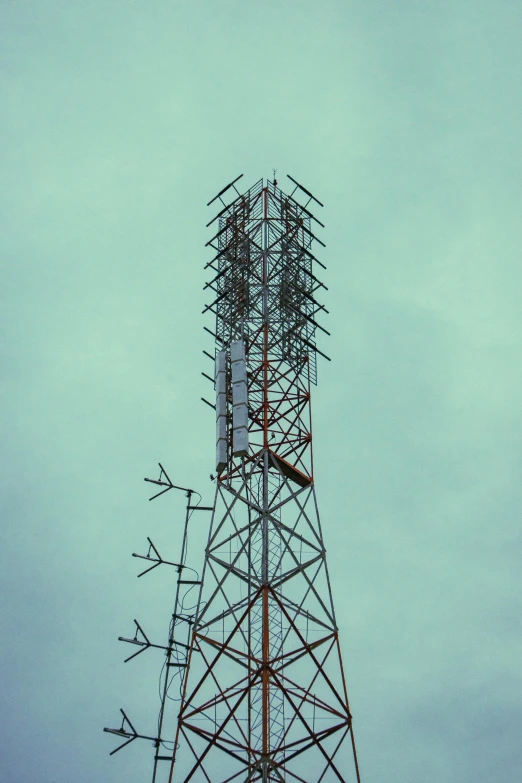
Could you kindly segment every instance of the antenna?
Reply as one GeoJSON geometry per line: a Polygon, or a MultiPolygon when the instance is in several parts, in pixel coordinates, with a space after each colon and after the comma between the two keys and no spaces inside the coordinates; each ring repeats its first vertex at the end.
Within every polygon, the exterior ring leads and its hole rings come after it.
{"type": "Polygon", "coordinates": [[[153,737],[138,733],[124,711],[120,710],[123,717],[120,729],[105,728],[104,731],[126,738],[125,742],[112,751],[110,756],[137,739],[152,740],[155,748],[152,781],[156,782],[159,771],[159,762],[172,761],[172,749],[167,755],[158,751],[162,747],[169,747],[163,735],[165,710],[168,701],[177,698],[171,694],[177,690],[178,698],[183,685],[191,636],[191,630],[195,619],[194,603],[187,607],[186,600],[188,594],[194,587],[202,584],[197,572],[186,564],[186,558],[190,518],[194,511],[212,511],[213,507],[203,506],[193,503],[193,495],[198,495],[201,502],[201,496],[195,490],[174,484],[162,464],[158,463],[160,471],[158,479],[144,478],[147,482],[164,488],[148,499],[153,500],[173,489],[184,492],[187,498],[184,521],[180,556],[177,562],[168,561],[162,557],[150,537],[147,536],[148,550],[144,556],[133,552],[132,556],[153,564],[136,576],[141,577],[162,565],[173,566],[176,572],[174,605],[170,622],[167,643],[164,645],[151,642],[140,623],[134,618],[135,631],[133,637],[118,637],[120,641],[140,648],[125,659],[125,664],[150,649],[162,650],[165,656],[160,685],[160,705],[158,718],[157,735],[153,737]]]}
{"type": "MultiPolygon", "coordinates": [[[[318,379],[317,360],[328,359],[321,342],[329,335],[322,318],[329,313],[320,299],[327,288],[320,278],[324,264],[314,255],[316,246],[325,246],[317,234],[323,226],[310,209],[323,205],[311,191],[289,176],[294,189],[288,195],[279,189],[274,168],[272,181],[262,179],[240,194],[234,179],[208,203],[219,201],[217,214],[209,221],[214,236],[206,243],[212,253],[204,314],[212,323],[203,327],[214,343],[206,355],[204,414],[209,416],[208,455],[215,442],[215,462],[210,466],[215,502],[207,508],[193,502],[194,490],[175,485],[160,462],[158,479],[145,479],[155,485],[152,500],[173,490],[185,492],[187,499],[179,557],[167,561],[149,536],[146,553],[132,555],[146,562],[139,578],[165,565],[174,576],[174,602],[166,643],[153,643],[138,620],[134,620],[134,635],[119,638],[133,647],[128,662],[149,650],[160,650],[163,659],[158,730],[144,737],[155,743],[152,783],[361,783],[336,618],[314,480],[311,396],[318,379]],[[186,564],[190,516],[195,510],[212,512],[207,536],[196,536],[205,561],[201,577],[186,564]]],[[[123,712],[122,728],[107,730],[126,740],[117,750],[141,737],[123,712]]]]}

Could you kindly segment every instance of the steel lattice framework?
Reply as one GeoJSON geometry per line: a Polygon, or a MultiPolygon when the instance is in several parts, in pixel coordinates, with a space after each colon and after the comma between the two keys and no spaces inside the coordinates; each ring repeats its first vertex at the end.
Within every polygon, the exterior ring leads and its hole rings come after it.
{"type": "Polygon", "coordinates": [[[208,266],[216,273],[209,285],[216,299],[208,308],[216,315],[216,341],[219,349],[227,348],[233,340],[244,340],[248,379],[249,455],[234,459],[230,436],[228,463],[218,478],[214,511],[207,545],[201,604],[194,627],[176,739],[190,750],[174,755],[170,779],[220,781],[338,781],[359,780],[349,707],[313,479],[310,387],[316,380],[316,314],[325,309],[314,296],[323,285],[314,274],[313,235],[313,221],[322,226],[294,193],[314,198],[296,183],[292,196],[285,195],[274,182],[260,181],[221,209],[216,218],[219,230],[209,244],[217,253],[208,266]],[[344,746],[347,738],[351,762],[344,746]]]}
{"type": "MultiPolygon", "coordinates": [[[[166,650],[167,660],[158,735],[153,779],[177,783],[239,783],[279,781],[306,783],[360,783],[352,725],[314,483],[312,451],[311,386],[316,383],[316,341],[318,313],[327,312],[315,297],[325,287],[313,271],[322,264],[312,253],[315,225],[322,226],[308,208],[316,197],[291,178],[293,193],[285,195],[275,181],[261,180],[243,194],[236,189],[237,179],[217,195],[222,207],[211,223],[217,232],[208,244],[216,255],[206,266],[214,275],[205,288],[215,295],[205,310],[215,316],[214,338],[216,345],[216,380],[221,371],[222,403],[217,402],[218,434],[222,447],[202,580],[185,579],[183,553],[179,563],[176,602],[166,650]],[[238,455],[234,431],[236,426],[233,351],[238,344],[243,352],[247,392],[247,447],[238,455]],[[200,587],[197,610],[188,617],[179,608],[179,589],[195,583],[200,587]],[[174,678],[180,691],[179,711],[169,710],[168,697],[174,678]],[[177,632],[185,628],[183,642],[177,632]],[[169,747],[163,738],[175,739],[169,747]]],[[[125,715],[121,730],[111,730],[131,740],[139,736],[125,715]]],[[[172,483],[163,469],[156,483],[171,489],[172,483]]],[[[145,559],[163,562],[156,550],[145,559]]],[[[183,551],[191,505],[189,493],[183,551]]]]}

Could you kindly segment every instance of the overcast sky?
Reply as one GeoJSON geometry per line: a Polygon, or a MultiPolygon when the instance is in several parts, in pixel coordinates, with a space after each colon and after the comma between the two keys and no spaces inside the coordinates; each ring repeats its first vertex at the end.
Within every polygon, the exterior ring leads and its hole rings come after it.
{"type": "MultiPolygon", "coordinates": [[[[157,571],[139,580],[132,552],[144,552],[148,534],[168,560],[178,553],[184,498],[168,496],[149,503],[145,476],[154,477],[160,460],[176,483],[196,488],[211,503],[215,428],[212,411],[198,399],[211,391],[204,377],[211,340],[202,329],[204,264],[209,260],[206,201],[241,172],[245,188],[276,170],[282,189],[288,172],[324,201],[327,327],[333,334],[319,345],[334,361],[321,364],[313,400],[316,479],[364,783],[482,783],[519,779],[522,764],[521,481],[522,278],[520,244],[522,103],[521,0],[399,0],[263,0],[35,1],[4,0],[1,11],[2,171],[1,379],[3,440],[0,593],[1,672],[0,779],[6,783],[142,783],[151,776],[152,747],[140,742],[109,759],[114,743],[101,727],[117,725],[120,705],[143,733],[154,733],[161,654],[151,650],[127,665],[119,635],[131,635],[134,616],[162,644],[171,608],[174,575],[157,571]]],[[[188,559],[199,568],[206,521],[198,518],[188,559]]]]}

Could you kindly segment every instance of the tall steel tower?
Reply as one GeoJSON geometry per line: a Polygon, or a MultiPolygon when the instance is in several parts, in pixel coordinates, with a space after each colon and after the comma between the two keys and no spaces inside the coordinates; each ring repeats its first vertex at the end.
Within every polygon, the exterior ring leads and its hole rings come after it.
{"type": "MultiPolygon", "coordinates": [[[[311,386],[316,384],[316,346],[317,330],[328,333],[316,320],[319,314],[328,312],[315,296],[325,287],[314,272],[323,265],[312,253],[313,243],[323,244],[313,233],[323,225],[311,212],[310,205],[323,205],[293,178],[290,196],[274,181],[261,180],[241,194],[234,180],[208,204],[220,201],[220,211],[208,224],[216,227],[216,235],[207,243],[216,253],[206,266],[212,277],[205,287],[214,300],[203,311],[213,314],[214,355],[207,353],[214,363],[216,430],[216,488],[202,578],[188,579],[183,555],[194,493],[189,489],[185,533],[178,571],[176,602],[165,652],[167,659],[158,732],[155,741],[154,779],[177,783],[241,783],[277,781],[309,783],[360,783],[349,705],[314,484],[312,444],[311,386]],[[179,600],[180,587],[197,584],[200,597],[192,614],[183,613],[179,600]],[[171,701],[172,688],[177,689],[179,702],[171,701]]],[[[139,736],[125,714],[122,729],[112,731],[132,740],[139,736]]],[[[168,489],[174,486],[163,469],[156,483],[168,489]]],[[[157,564],[164,562],[155,548],[145,557],[157,564]]],[[[137,631],[134,643],[146,645],[137,631]]]]}

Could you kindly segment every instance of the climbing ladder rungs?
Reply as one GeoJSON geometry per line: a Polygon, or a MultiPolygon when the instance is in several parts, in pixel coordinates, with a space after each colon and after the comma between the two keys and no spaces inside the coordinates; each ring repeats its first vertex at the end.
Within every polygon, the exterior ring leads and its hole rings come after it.
{"type": "Polygon", "coordinates": [[[197,506],[189,505],[188,508],[190,510],[214,511],[214,507],[197,506]]]}
{"type": "Polygon", "coordinates": [[[195,622],[194,621],[193,617],[186,617],[182,615],[176,613],[172,615],[174,620],[178,620],[186,622],[189,624],[193,624],[195,622]]]}

